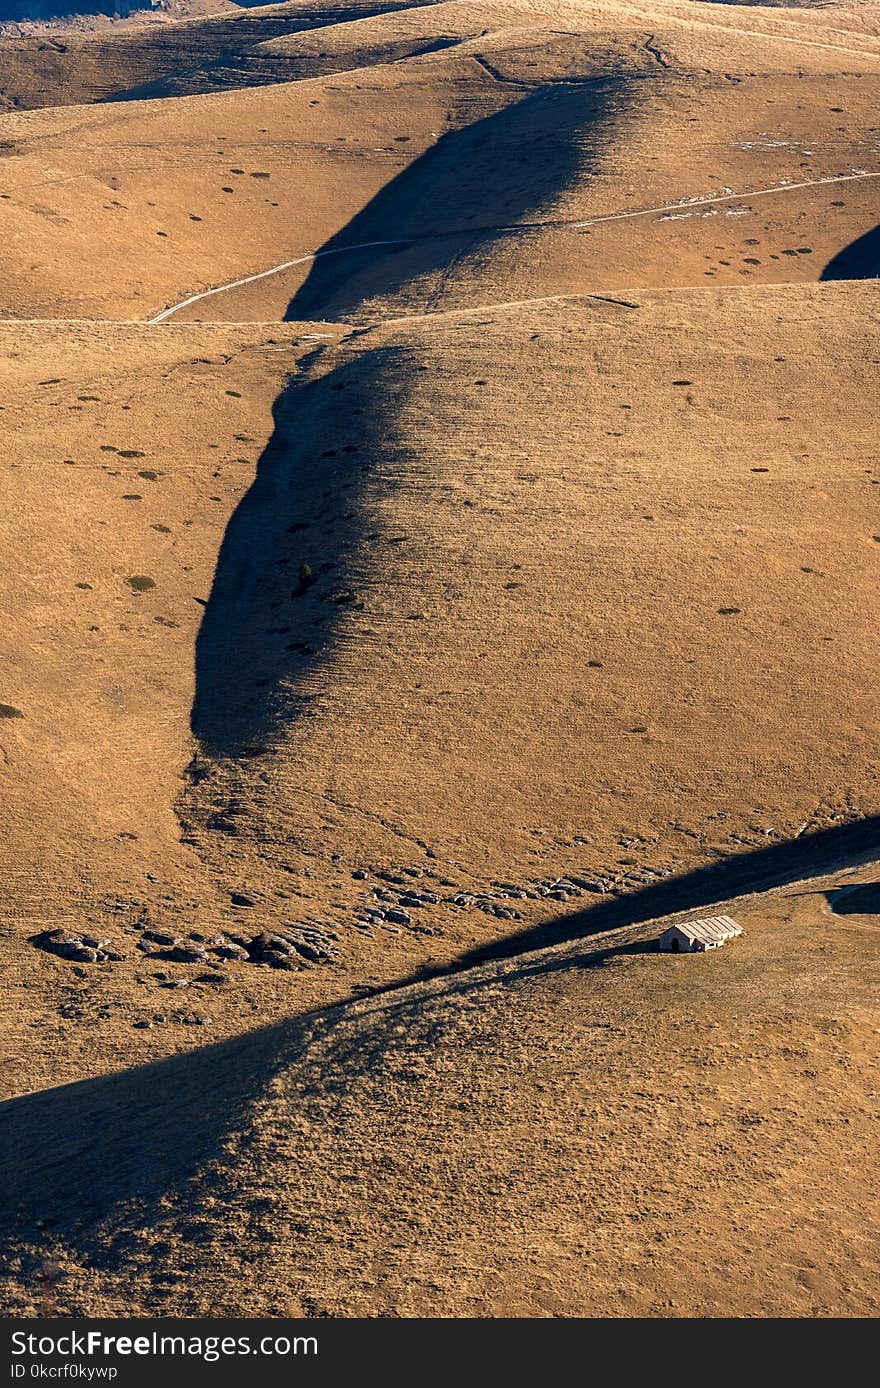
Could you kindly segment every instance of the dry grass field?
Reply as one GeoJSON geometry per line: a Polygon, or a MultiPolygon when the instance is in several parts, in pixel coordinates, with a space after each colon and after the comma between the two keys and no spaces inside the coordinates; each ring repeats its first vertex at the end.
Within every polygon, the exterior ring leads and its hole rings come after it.
{"type": "Polygon", "coordinates": [[[0,47],[1,290],[0,769],[4,790],[2,1079],[4,1307],[34,1313],[45,1259],[59,1263],[58,1313],[357,1316],[869,1316],[878,1312],[876,1121],[878,842],[877,692],[880,23],[871,5],[753,7],[686,0],[302,4],[154,21],[4,38],[0,47]],[[671,959],[652,947],[665,922],[725,906],[746,929],[719,954],[671,959]]]}
{"type": "Polygon", "coordinates": [[[876,872],[873,899],[861,902],[849,876],[808,883],[734,905],[747,934],[722,956],[674,957],[640,949],[645,930],[623,930],[279,1024],[226,1043],[10,1103],[7,1118],[20,1155],[18,1241],[8,1274],[10,1308],[33,1310],[38,1269],[48,1246],[62,1269],[56,1309],[66,1313],[145,1314],[521,1316],[865,1316],[877,1314],[877,1234],[874,1216],[877,1037],[876,872]],[[857,913],[834,915],[841,906],[851,896],[857,913]]]}

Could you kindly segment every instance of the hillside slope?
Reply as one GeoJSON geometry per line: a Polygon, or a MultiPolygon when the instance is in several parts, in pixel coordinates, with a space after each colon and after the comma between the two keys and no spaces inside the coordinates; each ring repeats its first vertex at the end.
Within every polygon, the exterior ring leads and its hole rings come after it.
{"type": "MultiPolygon", "coordinates": [[[[241,86],[250,85],[246,75],[252,50],[274,37],[413,5],[411,0],[347,0],[334,4],[316,4],[306,0],[283,0],[282,4],[231,9],[231,13],[158,24],[147,15],[126,25],[100,29],[95,34],[3,34],[3,49],[0,58],[0,109],[35,109],[124,99],[143,86],[155,84],[162,95],[162,83],[169,82],[168,95],[210,90],[225,83],[213,75],[218,67],[225,73],[242,70],[241,86]]],[[[299,75],[289,70],[279,77],[263,71],[264,80],[288,80],[299,75]]],[[[104,5],[113,12],[109,0],[96,0],[96,5],[104,5]]],[[[430,5],[433,0],[415,0],[430,5]]]]}
{"type": "Polygon", "coordinates": [[[191,1032],[175,1023],[132,1034],[132,1023],[151,1020],[168,982],[192,982],[199,1014],[221,1030],[345,993],[354,983],[382,981],[536,924],[596,892],[620,893],[878,812],[871,649],[876,628],[876,386],[868,346],[876,330],[878,295],[868,284],[640,294],[622,303],[593,298],[408,320],[330,343],[303,327],[7,326],[15,372],[2,419],[11,432],[3,538],[18,562],[5,580],[5,704],[23,715],[4,721],[9,942],[16,1036],[33,1021],[46,1028],[43,1051],[21,1051],[18,1076],[91,1073],[113,1055],[191,1044],[191,1032]],[[175,964],[143,931],[248,938],[297,919],[336,933],[330,960],[289,974],[228,960],[217,988],[202,956],[175,964]],[[45,924],[107,936],[125,957],[72,986],[88,1025],[68,1027],[70,966],[27,943],[45,924]],[[50,894],[32,875],[36,862],[50,871],[50,894]]]}
{"type": "Polygon", "coordinates": [[[619,288],[818,280],[829,262],[877,225],[877,108],[880,39],[870,34],[828,34],[822,41],[765,14],[765,33],[718,24],[718,6],[663,4],[650,17],[631,7],[560,6],[550,17],[525,0],[486,6],[455,2],[362,20],[284,41],[288,52],[327,53],[332,66],[369,61],[367,67],[297,81],[193,97],[14,113],[0,118],[3,178],[0,223],[7,254],[2,307],[7,316],[147,319],[203,290],[260,275],[254,282],[179,310],[182,316],[267,321],[285,317],[372,320],[378,317],[544,295],[619,288]],[[439,34],[457,41],[432,53],[389,61],[400,43],[425,46],[429,10],[439,34]],[[102,245],[101,275],[91,261],[96,237],[102,245]],[[353,251],[375,241],[401,243],[353,251]]]}
{"type": "Polygon", "coordinates": [[[437,4],[291,2],[224,16],[3,40],[1,117],[0,484],[0,779],[4,800],[0,1113],[11,1161],[0,1172],[4,1310],[116,1315],[867,1316],[877,1313],[875,1066],[879,832],[877,741],[880,25],[875,7],[718,4],[694,0],[444,0],[437,4]],[[710,957],[669,958],[652,948],[662,921],[727,908],[746,934],[710,957]]]}
{"type": "Polygon", "coordinates": [[[871,1316],[878,1312],[876,1224],[877,864],[732,906],[747,932],[718,955],[676,957],[645,950],[658,928],[633,930],[495,965],[302,1019],[157,1065],[16,1100],[5,1111],[18,1156],[0,1213],[9,1258],[2,1293],[6,1308],[32,1314],[35,1279],[47,1255],[61,1270],[52,1298],[61,1314],[525,1316],[871,1316]],[[125,1116],[107,1129],[106,1112],[125,1116]]]}

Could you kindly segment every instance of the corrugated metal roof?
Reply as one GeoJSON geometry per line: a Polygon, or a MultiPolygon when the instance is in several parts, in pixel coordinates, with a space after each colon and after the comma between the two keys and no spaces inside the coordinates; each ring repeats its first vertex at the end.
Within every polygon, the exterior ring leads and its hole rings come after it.
{"type": "Polygon", "coordinates": [[[723,942],[725,940],[742,934],[742,928],[729,916],[717,916],[715,917],[701,918],[673,924],[668,930],[676,929],[690,939],[697,940],[707,944],[723,942]]]}

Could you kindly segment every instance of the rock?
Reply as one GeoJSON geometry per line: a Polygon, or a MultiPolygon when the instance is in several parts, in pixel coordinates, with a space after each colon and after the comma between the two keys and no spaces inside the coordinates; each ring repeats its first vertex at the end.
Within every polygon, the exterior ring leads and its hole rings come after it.
{"type": "Polygon", "coordinates": [[[291,947],[290,941],[279,935],[269,932],[262,932],[250,940],[247,951],[252,955],[259,955],[268,950],[281,950],[289,954],[291,947]]]}
{"type": "Polygon", "coordinates": [[[331,957],[327,950],[307,940],[293,938],[277,933],[263,932],[251,941],[248,947],[248,954],[253,961],[259,963],[268,963],[274,967],[286,967],[295,968],[303,966],[310,966],[311,962],[321,962],[331,957]],[[288,964],[280,963],[283,958],[288,964]]]}
{"type": "Polygon", "coordinates": [[[247,908],[255,907],[258,904],[254,898],[244,893],[238,892],[231,892],[230,899],[233,906],[247,908]]]}
{"type": "Polygon", "coordinates": [[[162,952],[162,957],[175,962],[197,963],[206,962],[206,956],[203,950],[194,945],[190,946],[182,942],[180,942],[171,948],[162,952]]]}
{"type": "Polygon", "coordinates": [[[44,932],[32,938],[31,942],[38,947],[60,958],[81,963],[95,963],[99,960],[98,943],[92,936],[86,938],[94,943],[87,943],[83,937],[60,929],[44,932]]]}
{"type": "Polygon", "coordinates": [[[50,952],[56,953],[64,957],[63,950],[70,948],[82,948],[84,943],[82,937],[60,929],[44,932],[33,938],[33,943],[39,947],[50,952]]]}
{"type": "Polygon", "coordinates": [[[386,920],[393,923],[403,925],[410,925],[412,918],[407,910],[397,907],[393,907],[386,911],[385,916],[386,920]]]}
{"type": "Polygon", "coordinates": [[[139,1029],[151,1029],[153,1026],[153,1022],[148,1020],[141,1020],[133,1023],[134,1028],[139,1029]]]}
{"type": "Polygon", "coordinates": [[[368,876],[367,872],[363,869],[354,869],[351,874],[352,878],[356,880],[366,880],[368,876]]]}
{"type": "Polygon", "coordinates": [[[225,939],[236,945],[246,948],[250,944],[251,937],[247,935],[229,930],[225,930],[225,939]]]}
{"type": "Polygon", "coordinates": [[[296,970],[299,966],[297,962],[290,955],[279,949],[267,949],[259,956],[259,962],[265,963],[276,968],[291,970],[296,970]]]}
{"type": "Polygon", "coordinates": [[[295,940],[292,943],[296,952],[306,959],[318,963],[326,961],[331,957],[326,950],[323,950],[308,942],[295,940]]]}
{"type": "Polygon", "coordinates": [[[97,962],[97,951],[79,942],[65,942],[55,946],[52,951],[61,958],[82,963],[92,963],[97,962]]]}
{"type": "Polygon", "coordinates": [[[117,962],[123,960],[125,956],[118,951],[110,948],[105,948],[100,952],[99,959],[104,960],[117,962]]]}
{"type": "Polygon", "coordinates": [[[399,906],[411,909],[415,908],[419,909],[423,908],[426,904],[419,896],[409,895],[399,897],[399,906]]]}
{"type": "Polygon", "coordinates": [[[164,946],[171,946],[179,943],[177,936],[166,930],[147,928],[142,931],[143,938],[164,946]]]}
{"type": "Polygon", "coordinates": [[[238,944],[228,943],[215,945],[210,947],[212,952],[222,958],[229,959],[248,959],[248,951],[238,944]]]}

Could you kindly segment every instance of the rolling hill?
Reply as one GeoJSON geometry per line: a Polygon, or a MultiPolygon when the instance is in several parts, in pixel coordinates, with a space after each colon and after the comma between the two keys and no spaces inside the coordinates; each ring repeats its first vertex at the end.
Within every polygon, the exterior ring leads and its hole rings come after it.
{"type": "MultiPolygon", "coordinates": [[[[337,26],[283,40],[288,47],[324,45],[332,63],[345,65],[347,51],[376,64],[294,82],[188,97],[11,113],[3,118],[0,223],[7,249],[3,309],[7,316],[147,319],[203,290],[258,275],[257,281],[184,309],[181,316],[266,321],[292,316],[366,318],[608,288],[815,281],[842,248],[872,231],[876,221],[876,109],[880,37],[856,29],[832,45],[804,37],[806,24],[764,15],[765,33],[732,31],[721,6],[668,5],[652,31],[639,10],[575,6],[561,12],[567,27],[549,34],[533,5],[517,0],[495,7],[451,3],[337,26]],[[404,33],[423,45],[430,15],[441,33],[461,40],[423,56],[383,62],[388,44],[404,33]],[[380,255],[350,249],[371,241],[401,241],[380,255]],[[92,273],[92,246],[102,246],[101,275],[92,273]],[[288,272],[263,273],[294,261],[288,272]]],[[[251,13],[214,24],[257,23],[251,13]]]]}
{"type": "Polygon", "coordinates": [[[16,1156],[1,1217],[12,1254],[2,1304],[32,1313],[48,1258],[61,1266],[54,1309],[71,1314],[869,1316],[877,1307],[869,1066],[876,1050],[877,705],[878,137],[880,26],[871,7],[548,1],[294,4],[2,42],[0,131],[3,397],[0,761],[4,790],[4,1119],[16,1156]],[[669,960],[650,947],[664,920],[725,905],[747,930],[718,956],[669,960]]]}
{"type": "Polygon", "coordinates": [[[12,1101],[6,1116],[19,1153],[0,1213],[9,1259],[5,1281],[14,1311],[29,1313],[47,1252],[53,1260],[51,1301],[58,1314],[346,1316],[871,1316],[877,1311],[873,1085],[876,1065],[876,869],[870,890],[854,872],[734,904],[747,933],[720,957],[677,958],[645,950],[646,930],[621,931],[280,1024],[237,1040],[119,1074],[12,1101]]]}

